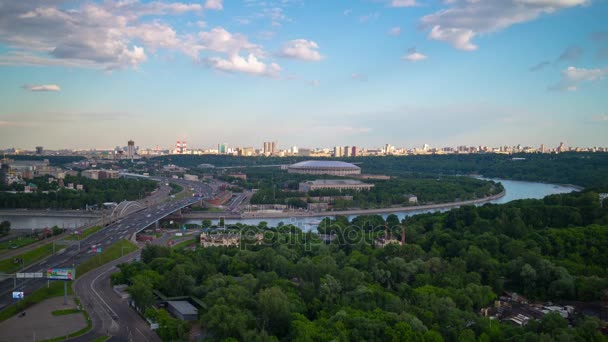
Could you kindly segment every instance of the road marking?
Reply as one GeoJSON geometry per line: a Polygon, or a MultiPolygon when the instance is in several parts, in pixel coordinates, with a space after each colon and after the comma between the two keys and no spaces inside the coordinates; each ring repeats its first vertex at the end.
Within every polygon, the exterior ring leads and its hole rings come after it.
{"type": "Polygon", "coordinates": [[[108,272],[108,271],[112,269],[110,267],[109,269],[101,273],[96,277],[93,280],[90,284],[90,287],[92,291],[100,300],[107,308],[111,313],[117,317],[119,316],[116,313],[98,293],[94,288],[94,286],[93,286],[98,279],[104,274],[108,272]]]}

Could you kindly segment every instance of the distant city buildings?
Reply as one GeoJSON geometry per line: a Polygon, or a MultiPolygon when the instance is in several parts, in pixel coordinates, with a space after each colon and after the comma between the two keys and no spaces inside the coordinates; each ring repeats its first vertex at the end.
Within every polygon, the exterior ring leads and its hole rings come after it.
{"type": "Polygon", "coordinates": [[[133,140],[129,140],[128,142],[127,151],[127,156],[129,159],[133,159],[135,154],[135,144],[133,140]]]}
{"type": "Polygon", "coordinates": [[[481,145],[471,146],[461,144],[454,146],[433,147],[428,144],[410,148],[398,147],[389,143],[377,148],[364,148],[352,145],[310,148],[293,146],[280,150],[276,141],[265,141],[260,148],[238,146],[229,148],[227,143],[221,143],[212,148],[188,148],[187,141],[178,141],[173,148],[163,149],[156,144],[154,148],[144,149],[139,149],[130,140],[127,146],[110,149],[72,150],[63,149],[59,150],[49,150],[39,146],[32,150],[26,150],[15,148],[6,149],[1,152],[9,154],[42,155],[68,155],[105,158],[110,159],[134,159],[174,154],[203,155],[217,154],[244,157],[269,156],[283,157],[296,156],[309,156],[315,158],[326,158],[330,157],[343,158],[350,158],[368,156],[381,156],[390,155],[394,156],[421,155],[468,154],[488,153],[503,154],[528,153],[598,152],[608,152],[608,146],[580,147],[567,146],[563,141],[556,146],[551,148],[544,144],[535,147],[518,144],[513,146],[497,146],[493,147],[481,145]]]}

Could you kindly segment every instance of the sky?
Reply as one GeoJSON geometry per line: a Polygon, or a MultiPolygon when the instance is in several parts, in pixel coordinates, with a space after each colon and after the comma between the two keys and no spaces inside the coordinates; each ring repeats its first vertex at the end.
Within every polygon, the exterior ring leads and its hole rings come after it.
{"type": "Polygon", "coordinates": [[[330,147],[336,145],[374,147],[389,144],[404,147],[474,145],[498,145],[556,146],[562,141],[569,146],[608,146],[608,0],[204,0],[200,1],[90,0],[0,0],[0,148],[108,148],[125,145],[130,138],[141,148],[168,148],[185,139],[192,148],[208,148],[224,142],[231,146],[262,146],[263,141],[277,140],[279,147],[330,147]]]}

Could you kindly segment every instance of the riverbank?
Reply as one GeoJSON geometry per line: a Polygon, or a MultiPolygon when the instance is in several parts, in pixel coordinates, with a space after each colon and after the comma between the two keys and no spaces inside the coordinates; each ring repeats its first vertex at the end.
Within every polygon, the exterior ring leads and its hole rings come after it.
{"type": "MultiPolygon", "coordinates": [[[[335,211],[313,212],[299,211],[285,212],[266,212],[260,213],[246,212],[238,215],[238,219],[282,218],[301,217],[321,217],[343,215],[343,216],[381,214],[401,212],[409,212],[427,210],[443,209],[457,207],[465,205],[471,205],[484,203],[500,199],[506,195],[506,190],[503,190],[501,193],[494,195],[472,200],[434,204],[403,207],[380,208],[374,209],[358,209],[335,211]]],[[[235,214],[231,212],[229,216],[227,213],[188,213],[182,215],[184,219],[200,219],[204,218],[209,219],[229,218],[236,219],[235,214]]]]}

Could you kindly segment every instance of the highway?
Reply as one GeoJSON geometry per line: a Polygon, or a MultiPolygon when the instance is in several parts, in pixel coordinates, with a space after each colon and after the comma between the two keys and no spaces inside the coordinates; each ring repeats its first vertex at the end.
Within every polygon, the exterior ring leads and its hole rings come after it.
{"type": "MultiPolygon", "coordinates": [[[[151,198],[144,199],[148,204],[153,203],[147,208],[131,214],[89,236],[78,244],[69,246],[41,262],[26,268],[22,272],[44,272],[51,267],[71,267],[80,264],[93,256],[92,247],[100,247],[104,249],[121,239],[130,239],[138,233],[174,212],[189,206],[201,200],[201,197],[188,197],[180,199],[166,198],[167,192],[158,190],[151,198]]],[[[91,292],[77,286],[76,291],[86,308],[94,308],[93,313],[102,319],[96,322],[101,322],[101,326],[94,325],[94,331],[103,332],[112,328],[112,324],[107,321],[107,317],[103,315],[104,306],[109,307],[118,314],[124,309],[124,303],[106,302],[100,301],[99,298],[106,299],[106,294],[97,297],[90,296],[91,292]]],[[[128,255],[118,261],[108,264],[88,273],[75,283],[85,286],[93,287],[98,282],[102,282],[113,265],[128,260],[128,255]]],[[[179,179],[172,179],[160,178],[162,188],[162,183],[176,183],[187,189],[193,188],[195,193],[202,194],[204,198],[213,195],[213,188],[200,182],[192,182],[179,179]]],[[[133,323],[135,327],[139,326],[136,322],[129,318],[129,313],[124,312],[121,316],[119,327],[112,335],[129,340],[129,335],[134,340],[142,340],[141,337],[137,339],[133,336],[134,332],[125,328],[133,323]]],[[[13,279],[7,279],[0,282],[0,309],[15,302],[10,294],[15,288],[13,279]]],[[[27,296],[36,290],[46,285],[46,279],[17,279],[17,288],[23,290],[27,296]]],[[[131,312],[131,308],[125,307],[131,312]]]]}

